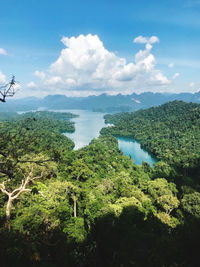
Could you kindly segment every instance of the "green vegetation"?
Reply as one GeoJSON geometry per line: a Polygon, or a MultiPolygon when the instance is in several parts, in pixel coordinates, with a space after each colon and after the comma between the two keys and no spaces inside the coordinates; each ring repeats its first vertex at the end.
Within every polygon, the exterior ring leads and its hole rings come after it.
{"type": "Polygon", "coordinates": [[[154,107],[147,110],[143,110],[132,113],[121,113],[113,115],[105,115],[106,122],[114,124],[114,127],[110,127],[102,129],[101,134],[109,134],[127,136],[133,136],[135,139],[140,141],[142,146],[149,151],[159,159],[163,160],[169,164],[176,171],[184,176],[193,176],[193,177],[199,185],[200,143],[200,105],[192,103],[185,103],[181,101],[173,101],[158,107],[154,107]]]}
{"type": "Polygon", "coordinates": [[[16,112],[0,112],[0,121],[8,121],[17,119],[18,115],[16,112]]]}
{"type": "Polygon", "coordinates": [[[78,115],[73,114],[69,112],[57,112],[41,111],[38,111],[34,112],[27,112],[20,115],[20,118],[37,118],[35,119],[45,118],[59,120],[69,120],[69,119],[77,117],[78,115]]]}
{"type": "Polygon", "coordinates": [[[12,120],[13,121],[17,120],[21,120],[25,118],[33,118],[37,119],[46,118],[58,120],[69,120],[69,119],[77,117],[78,115],[73,114],[69,112],[56,112],[50,111],[52,112],[46,111],[38,111],[32,112],[32,111],[30,112],[21,113],[13,112],[0,112],[0,121],[8,121],[12,120]]]}
{"type": "Polygon", "coordinates": [[[182,162],[188,162],[188,158],[200,158],[199,152],[200,150],[200,145],[199,141],[200,137],[200,105],[191,103],[190,104],[179,101],[173,101],[175,102],[170,102],[159,107],[154,107],[147,110],[143,110],[132,113],[121,113],[114,115],[105,115],[106,122],[115,124],[115,127],[102,130],[102,134],[104,131],[122,135],[130,135],[141,142],[142,146],[144,147],[159,158],[178,164],[182,162]]]}
{"type": "MultiPolygon", "coordinates": [[[[187,161],[183,153],[183,164],[178,160],[173,160],[169,157],[165,157],[165,141],[163,127],[166,127],[166,143],[172,140],[173,145],[169,144],[168,149],[170,154],[174,155],[175,151],[184,148],[196,163],[198,147],[193,154],[190,146],[184,146],[184,138],[167,137],[172,132],[179,129],[181,134],[184,127],[185,138],[190,139],[189,135],[195,136],[193,140],[199,140],[196,132],[198,125],[198,105],[175,102],[153,109],[131,113],[123,113],[115,115],[106,115],[106,120],[116,125],[102,130],[103,135],[93,140],[88,146],[73,152],[73,142],[61,134],[63,130],[63,123],[68,123],[69,131],[74,127],[72,123],[59,118],[48,112],[48,116],[31,113],[25,114],[23,118],[1,123],[0,132],[0,236],[0,256],[2,266],[45,266],[83,267],[176,266],[195,266],[198,259],[198,254],[200,231],[199,223],[200,213],[200,197],[196,175],[190,176],[190,165],[185,173],[184,165],[187,161]],[[152,169],[146,162],[141,166],[136,165],[119,150],[115,134],[132,135],[145,146],[149,133],[151,137],[148,149],[156,154],[161,160],[152,169]],[[156,138],[161,138],[160,148],[156,138]],[[185,126],[181,126],[178,117],[185,126]],[[193,127],[188,123],[191,119],[193,127]]],[[[198,146],[195,141],[194,146],[198,146]]]]}

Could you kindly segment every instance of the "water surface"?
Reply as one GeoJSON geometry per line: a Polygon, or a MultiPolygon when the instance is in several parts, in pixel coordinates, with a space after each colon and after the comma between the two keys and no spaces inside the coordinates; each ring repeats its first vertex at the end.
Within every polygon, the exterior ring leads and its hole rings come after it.
{"type": "Polygon", "coordinates": [[[140,143],[133,138],[129,137],[127,137],[117,136],[118,141],[119,149],[122,150],[125,155],[129,156],[133,159],[135,164],[141,165],[143,161],[146,162],[147,162],[151,165],[149,166],[153,166],[154,163],[158,162],[156,158],[151,155],[151,154],[141,147],[140,143]]]}
{"type": "Polygon", "coordinates": [[[71,112],[71,113],[79,115],[79,117],[73,118],[72,121],[75,122],[75,132],[73,133],[65,133],[66,136],[73,140],[75,144],[75,148],[74,149],[76,150],[85,146],[88,145],[93,138],[97,138],[99,135],[99,133],[102,128],[107,126],[104,121],[103,115],[104,117],[105,113],[94,112],[86,110],[64,110],[67,112],[71,112]]]}
{"type": "MultiPolygon", "coordinates": [[[[94,112],[86,110],[52,110],[59,112],[71,112],[80,116],[75,118],[70,119],[75,123],[75,133],[65,133],[66,136],[73,140],[75,144],[75,150],[79,149],[89,144],[93,138],[97,138],[101,129],[108,126],[108,124],[105,124],[104,117],[105,113],[94,112]]],[[[148,162],[151,166],[158,161],[153,157],[148,152],[141,148],[140,143],[136,141],[132,138],[117,136],[119,148],[123,151],[125,155],[129,156],[130,155],[133,159],[135,163],[141,165],[143,161],[148,162]]]]}

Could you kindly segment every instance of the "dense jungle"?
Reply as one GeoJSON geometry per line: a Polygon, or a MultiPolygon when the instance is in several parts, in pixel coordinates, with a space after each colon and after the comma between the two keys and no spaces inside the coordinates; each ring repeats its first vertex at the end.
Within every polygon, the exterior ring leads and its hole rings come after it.
{"type": "Polygon", "coordinates": [[[105,115],[105,122],[113,125],[102,129],[99,138],[93,139],[88,146],[73,151],[74,142],[62,133],[67,132],[74,132],[76,126],[71,120],[76,114],[61,112],[39,111],[19,114],[14,112],[0,112],[0,262],[2,267],[18,266],[65,267],[103,267],[156,266],[198,266],[200,237],[200,104],[173,101],[160,106],[134,112],[128,112],[105,115]],[[140,142],[142,146],[159,160],[153,167],[144,161],[141,165],[137,165],[119,149],[116,136],[132,136],[140,142]]]}

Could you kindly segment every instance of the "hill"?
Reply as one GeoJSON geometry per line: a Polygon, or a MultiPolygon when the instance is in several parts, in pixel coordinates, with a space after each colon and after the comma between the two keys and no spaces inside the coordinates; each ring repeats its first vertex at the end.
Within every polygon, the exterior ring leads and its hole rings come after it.
{"type": "Polygon", "coordinates": [[[200,155],[200,105],[193,103],[186,103],[182,101],[172,101],[157,107],[153,107],[146,110],[142,110],[135,112],[114,114],[114,115],[105,115],[106,122],[114,124],[114,126],[102,129],[100,133],[105,134],[132,136],[136,139],[140,141],[142,146],[153,154],[159,159],[169,163],[177,172],[183,176],[191,176],[199,181],[196,183],[199,184],[200,170],[199,171],[200,155]]]}
{"type": "Polygon", "coordinates": [[[2,266],[24,266],[68,266],[81,267],[106,266],[110,267],[119,266],[195,266],[199,259],[200,213],[200,190],[197,177],[199,170],[198,158],[199,144],[199,104],[174,101],[161,106],[139,111],[105,116],[107,121],[112,122],[116,126],[101,130],[103,135],[96,139],[92,140],[89,145],[73,152],[73,142],[63,135],[63,127],[67,127],[68,131],[74,131],[74,125],[68,119],[74,116],[70,113],[40,112],[30,112],[20,115],[12,113],[6,117],[5,113],[1,115],[0,132],[0,256],[2,266]],[[135,165],[133,161],[118,149],[117,139],[110,134],[133,135],[137,138],[153,152],[153,148],[161,160],[152,168],[147,164],[135,165]],[[177,161],[175,152],[184,150],[188,153],[178,153],[177,161]],[[171,157],[165,157],[166,146],[171,157]],[[188,161],[187,155],[193,160],[188,161]]]}
{"type": "Polygon", "coordinates": [[[22,99],[9,99],[8,102],[1,106],[1,111],[24,111],[37,110],[38,108],[49,109],[86,109],[103,112],[108,112],[133,111],[163,104],[167,102],[177,100],[181,100],[187,102],[200,103],[200,91],[194,94],[190,93],[170,94],[158,93],[147,92],[139,94],[134,93],[129,95],[122,95],[120,94],[113,96],[105,94],[102,94],[98,96],[78,97],[67,97],[63,95],[49,95],[42,99],[34,97],[30,97],[22,99]]]}

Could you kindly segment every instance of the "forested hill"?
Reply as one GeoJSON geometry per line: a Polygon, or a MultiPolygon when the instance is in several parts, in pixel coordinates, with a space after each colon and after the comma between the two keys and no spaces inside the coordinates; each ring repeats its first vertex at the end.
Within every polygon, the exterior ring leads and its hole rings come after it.
{"type": "MultiPolygon", "coordinates": [[[[74,115],[66,113],[41,112],[18,115],[14,114],[0,114],[1,121],[0,126],[0,264],[4,267],[23,267],[27,266],[42,267],[123,267],[136,266],[140,267],[187,266],[194,266],[199,259],[200,227],[200,195],[198,186],[193,186],[188,175],[182,173],[182,168],[178,171],[165,162],[161,161],[152,168],[145,162],[141,166],[135,165],[133,161],[119,150],[116,138],[108,134],[120,132],[129,135],[138,129],[138,137],[143,133],[143,143],[151,135],[152,149],[163,133],[162,126],[169,130],[178,129],[178,114],[182,114],[180,120],[186,118],[185,133],[188,137],[187,113],[191,115],[192,129],[198,129],[197,117],[199,106],[180,102],[173,102],[158,108],[147,110],[134,113],[124,113],[106,117],[108,121],[115,123],[116,127],[109,128],[107,134],[91,141],[89,145],[81,149],[73,151],[73,142],[61,133],[64,129],[70,131],[74,131],[74,124],[67,120],[74,115]],[[160,119],[155,120],[160,108],[160,119]],[[176,109],[177,115],[173,117],[176,109]]],[[[179,138],[172,139],[178,147],[179,138]]],[[[169,152],[175,153],[171,145],[169,152]]]]}
{"type": "Polygon", "coordinates": [[[16,112],[0,112],[0,121],[8,121],[21,120],[27,118],[44,119],[42,118],[51,119],[62,121],[61,120],[67,121],[73,118],[79,116],[68,112],[61,112],[38,111],[34,112],[28,112],[19,114],[16,112]]]}
{"type": "Polygon", "coordinates": [[[106,122],[114,124],[115,126],[102,129],[101,133],[104,134],[122,135],[127,136],[132,136],[141,142],[141,145],[152,153],[159,159],[165,160],[170,164],[186,172],[199,166],[200,160],[200,105],[193,103],[186,103],[182,101],[173,101],[157,107],[153,107],[146,110],[142,110],[132,113],[120,113],[112,115],[105,115],[106,122]]]}

